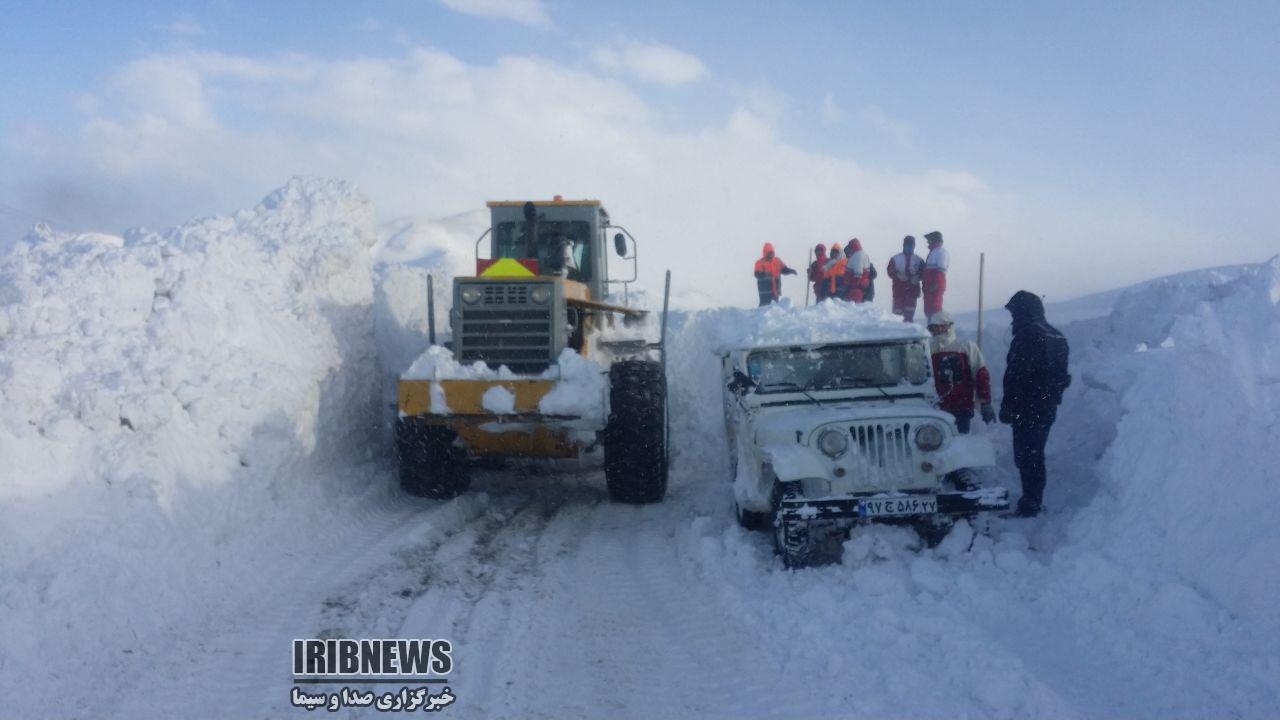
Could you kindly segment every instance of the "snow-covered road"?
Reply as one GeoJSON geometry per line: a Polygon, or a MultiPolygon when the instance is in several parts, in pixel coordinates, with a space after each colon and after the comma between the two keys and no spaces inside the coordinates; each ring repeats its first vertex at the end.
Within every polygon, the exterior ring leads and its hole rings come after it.
{"type": "Polygon", "coordinates": [[[1088,717],[1227,716],[1264,714],[1277,686],[1266,648],[1248,640],[1246,629],[1209,612],[1199,598],[1169,598],[1178,622],[1217,622],[1220,632],[1237,634],[1216,648],[1201,643],[1199,628],[1183,641],[1160,632],[1165,616],[1143,625],[1152,608],[1138,603],[1149,593],[1098,557],[1079,557],[1055,574],[1055,558],[1027,547],[1028,525],[1010,520],[976,536],[964,529],[937,550],[922,550],[909,530],[888,528],[863,533],[848,544],[845,565],[788,573],[773,559],[766,537],[737,529],[727,509],[728,484],[684,473],[663,505],[632,507],[608,503],[600,476],[523,471],[484,474],[471,495],[440,505],[392,493],[353,512],[350,526],[317,530],[343,537],[342,548],[295,559],[295,572],[252,595],[210,639],[186,642],[148,659],[109,717],[289,717],[306,713],[288,706],[290,639],[297,637],[442,637],[454,641],[456,668],[450,683],[458,702],[446,711],[458,717],[1088,717]],[[1092,578],[1096,586],[1071,589],[1064,575],[1092,578]],[[1253,645],[1256,665],[1235,653],[1253,645]]]}

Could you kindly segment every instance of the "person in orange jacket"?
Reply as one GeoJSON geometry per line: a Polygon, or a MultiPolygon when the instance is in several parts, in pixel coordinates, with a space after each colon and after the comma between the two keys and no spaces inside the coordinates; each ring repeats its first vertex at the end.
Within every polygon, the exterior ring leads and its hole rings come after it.
{"type": "Polygon", "coordinates": [[[781,259],[776,256],[772,243],[765,242],[762,249],[762,257],[756,261],[754,268],[754,276],[756,276],[760,307],[778,301],[781,295],[781,275],[797,275],[796,271],[787,266],[781,259]]]}
{"type": "Polygon", "coordinates": [[[870,258],[863,249],[859,239],[853,237],[845,247],[846,266],[845,267],[843,299],[852,301],[859,304],[863,302],[865,293],[870,283],[870,258]]]}
{"type": "Polygon", "coordinates": [[[839,299],[844,299],[845,289],[845,272],[847,261],[839,243],[832,243],[827,260],[823,267],[823,272],[827,286],[827,297],[839,299]]]}
{"type": "Polygon", "coordinates": [[[936,230],[925,235],[930,250],[925,261],[922,277],[922,283],[924,299],[924,311],[927,319],[943,309],[943,298],[946,288],[946,277],[949,266],[949,253],[943,246],[943,238],[941,233],[936,230]]]}
{"type": "Polygon", "coordinates": [[[810,263],[808,270],[808,280],[812,283],[815,296],[815,302],[820,302],[829,298],[828,285],[823,273],[823,267],[827,260],[827,247],[819,242],[814,249],[814,261],[810,263]]]}

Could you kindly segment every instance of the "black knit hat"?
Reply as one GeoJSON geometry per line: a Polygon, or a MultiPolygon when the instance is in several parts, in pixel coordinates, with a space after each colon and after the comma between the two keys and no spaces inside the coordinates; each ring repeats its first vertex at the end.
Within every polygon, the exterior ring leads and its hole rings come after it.
{"type": "Polygon", "coordinates": [[[941,232],[935,230],[929,233],[925,234],[926,241],[930,244],[939,243],[943,243],[943,237],[941,232]]]}
{"type": "Polygon", "coordinates": [[[903,240],[904,245],[907,244],[914,246],[916,245],[916,239],[910,235],[906,235],[903,240]]]}

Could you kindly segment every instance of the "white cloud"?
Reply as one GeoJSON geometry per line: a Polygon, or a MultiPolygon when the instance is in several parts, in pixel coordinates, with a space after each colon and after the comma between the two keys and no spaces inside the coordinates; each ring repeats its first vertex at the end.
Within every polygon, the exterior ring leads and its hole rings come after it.
{"type": "Polygon", "coordinates": [[[668,86],[678,86],[694,82],[707,75],[707,68],[699,58],[664,44],[653,42],[640,42],[623,39],[607,46],[598,46],[591,55],[598,66],[610,72],[625,72],[643,81],[668,86]]]}
{"type": "Polygon", "coordinates": [[[913,143],[913,132],[910,125],[889,117],[879,105],[872,104],[864,107],[859,114],[860,119],[872,128],[887,135],[901,145],[910,147],[913,143]]]}
{"type": "Polygon", "coordinates": [[[546,5],[542,0],[438,0],[446,7],[460,13],[490,19],[500,19],[513,21],[530,27],[545,28],[551,25],[550,14],[546,5]]]}
{"type": "MultiPolygon", "coordinates": [[[[671,267],[677,286],[736,304],[751,303],[754,289],[748,269],[762,241],[772,241],[789,264],[800,265],[812,244],[859,236],[882,267],[904,234],[944,230],[958,271],[952,294],[959,309],[974,303],[967,271],[980,249],[988,251],[988,298],[1016,289],[1029,266],[1055,267],[1105,253],[1115,265],[1145,266],[1139,244],[1110,248],[1117,233],[1154,233],[1150,220],[1134,213],[1114,229],[1070,224],[1075,207],[1064,201],[1056,215],[1037,210],[1034,203],[1003,193],[963,169],[904,173],[868,169],[852,160],[801,148],[780,133],[777,122],[790,100],[764,83],[742,90],[737,107],[704,127],[671,131],[670,119],[617,79],[534,57],[504,57],[490,64],[472,64],[435,49],[415,48],[385,57],[329,59],[295,55],[268,57],[182,52],[146,56],[120,67],[80,106],[87,115],[78,138],[52,134],[41,157],[29,154],[0,172],[0,181],[21,177],[25,206],[103,230],[141,224],[154,226],[245,206],[296,173],[352,178],[376,202],[384,217],[450,215],[498,197],[599,196],[643,244],[641,280],[656,288],[662,270],[671,267]],[[1025,237],[1072,237],[1070,242],[1026,241],[1025,237]]],[[[1038,285],[1044,292],[1084,292],[1077,280],[1046,273],[1038,285]]],[[[790,280],[787,293],[799,302],[804,285],[790,280]]]]}
{"type": "Polygon", "coordinates": [[[822,120],[825,125],[837,125],[843,123],[847,118],[847,113],[836,104],[833,94],[828,93],[824,95],[821,107],[821,116],[822,120]]]}

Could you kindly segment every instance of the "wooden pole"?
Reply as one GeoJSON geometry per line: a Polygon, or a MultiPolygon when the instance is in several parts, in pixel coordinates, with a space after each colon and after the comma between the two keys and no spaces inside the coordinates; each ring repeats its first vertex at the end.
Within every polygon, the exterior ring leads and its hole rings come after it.
{"type": "Polygon", "coordinates": [[[980,262],[978,288],[978,312],[977,335],[977,343],[980,350],[982,345],[983,323],[983,305],[985,258],[985,253],[980,253],[980,262]]]}

